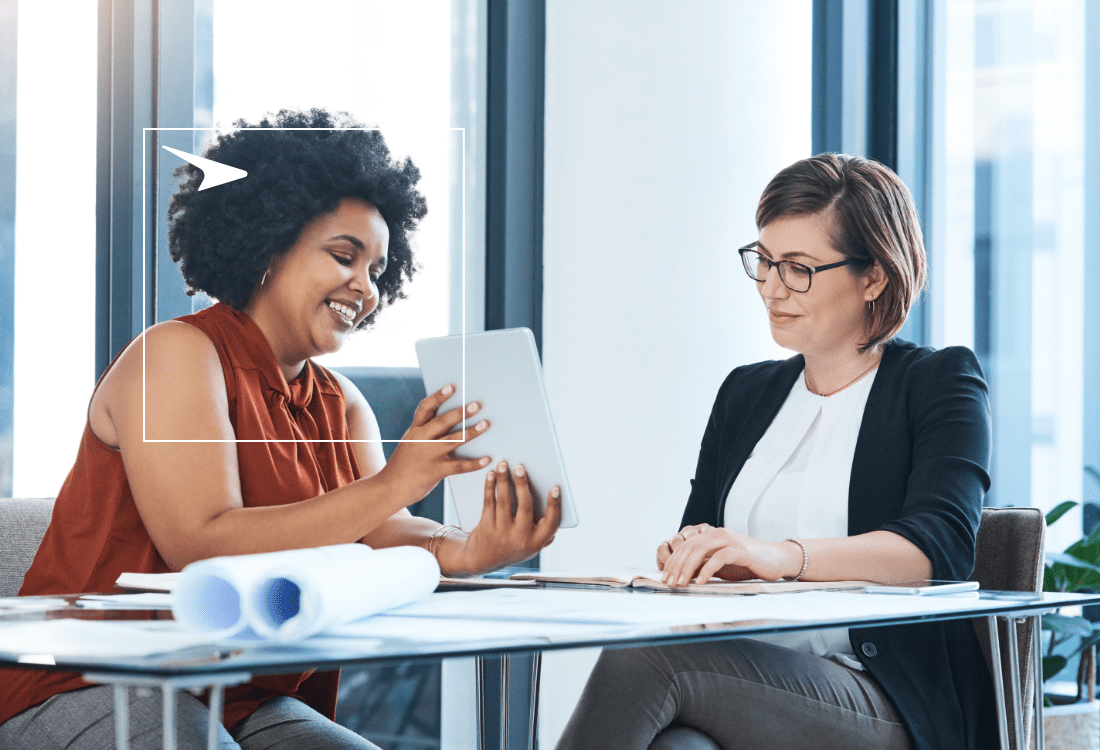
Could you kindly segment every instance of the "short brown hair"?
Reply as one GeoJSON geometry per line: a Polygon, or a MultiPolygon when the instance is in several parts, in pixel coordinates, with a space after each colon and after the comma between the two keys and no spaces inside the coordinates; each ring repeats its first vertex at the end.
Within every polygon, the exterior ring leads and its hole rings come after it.
{"type": "Polygon", "coordinates": [[[851,261],[855,273],[866,273],[877,262],[886,275],[887,285],[875,303],[870,322],[870,337],[860,348],[861,352],[876,348],[894,337],[903,325],[925,282],[927,262],[919,220],[909,189],[891,169],[875,161],[845,154],[824,153],[797,162],[780,171],[770,182],[761,196],[756,215],[758,229],[782,217],[824,214],[831,228],[830,233],[833,247],[851,261]]]}

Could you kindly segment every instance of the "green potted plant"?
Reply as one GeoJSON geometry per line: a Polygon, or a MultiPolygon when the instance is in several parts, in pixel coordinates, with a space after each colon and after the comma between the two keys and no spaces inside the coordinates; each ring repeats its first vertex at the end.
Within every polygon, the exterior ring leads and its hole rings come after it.
{"type": "MultiPolygon", "coordinates": [[[[1044,692],[1044,737],[1046,747],[1052,750],[1069,750],[1080,747],[1095,748],[1100,740],[1100,705],[1095,696],[1095,659],[1096,645],[1100,640],[1100,623],[1095,624],[1083,617],[1053,613],[1042,616],[1042,627],[1049,635],[1042,661],[1044,684],[1053,679],[1075,657],[1080,657],[1077,678],[1078,688],[1076,698],[1044,692]]],[[[1091,534],[1074,542],[1063,553],[1047,552],[1044,572],[1043,591],[1073,592],[1100,589],[1100,525],[1091,534]]],[[[1060,504],[1046,515],[1046,525],[1050,526],[1076,505],[1072,500],[1060,504]]]]}

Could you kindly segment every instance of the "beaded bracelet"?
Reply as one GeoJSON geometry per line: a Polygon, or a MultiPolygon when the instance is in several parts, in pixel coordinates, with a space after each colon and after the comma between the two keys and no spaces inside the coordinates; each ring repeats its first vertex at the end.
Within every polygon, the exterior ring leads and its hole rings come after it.
{"type": "Polygon", "coordinates": [[[803,543],[795,539],[788,539],[787,541],[793,542],[801,549],[803,557],[803,563],[799,574],[791,580],[796,581],[801,580],[806,571],[808,564],[808,556],[807,551],[803,543]]]}

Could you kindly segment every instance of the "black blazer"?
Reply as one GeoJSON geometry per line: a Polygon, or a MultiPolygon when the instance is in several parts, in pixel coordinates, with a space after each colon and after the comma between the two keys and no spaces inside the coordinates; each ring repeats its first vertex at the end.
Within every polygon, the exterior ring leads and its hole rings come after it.
{"type": "MultiPolygon", "coordinates": [[[[848,534],[855,535],[881,529],[897,533],[920,548],[931,562],[934,579],[966,580],[972,572],[983,498],[990,485],[991,426],[988,389],[975,355],[963,346],[936,351],[898,340],[887,344],[865,408],[852,465],[848,505],[848,534]]],[[[850,630],[851,645],[859,660],[881,686],[906,725],[913,750],[996,747],[998,742],[992,684],[970,619],[850,630]]],[[[721,386],[703,437],[697,469],[681,526],[705,523],[722,527],[726,495],[750,454],[774,418],[804,367],[802,355],[782,361],[769,361],[734,369],[721,386]]]]}

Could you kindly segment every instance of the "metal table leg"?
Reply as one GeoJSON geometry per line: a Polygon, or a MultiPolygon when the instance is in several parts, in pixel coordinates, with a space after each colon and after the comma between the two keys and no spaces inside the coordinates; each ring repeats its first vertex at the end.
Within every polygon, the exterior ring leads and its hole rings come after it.
{"type": "Polygon", "coordinates": [[[539,693],[542,652],[534,652],[532,655],[532,675],[530,695],[531,697],[531,706],[529,722],[529,731],[528,746],[529,750],[535,750],[537,745],[537,735],[539,704],[539,693]]]}
{"type": "Polygon", "coordinates": [[[987,620],[989,632],[993,679],[998,720],[1000,743],[1002,750],[1009,750],[1008,728],[1003,683],[1003,676],[999,637],[999,632],[996,615],[988,615],[987,620]]]}
{"type": "Polygon", "coordinates": [[[129,750],[128,687],[160,687],[163,694],[163,750],[176,750],[175,694],[176,690],[193,690],[210,689],[208,736],[208,749],[216,750],[218,742],[218,729],[220,725],[225,687],[243,683],[251,680],[251,673],[240,672],[178,678],[161,679],[132,674],[112,674],[91,672],[82,674],[83,679],[88,682],[113,685],[114,691],[116,750],[129,750]]]}
{"type": "Polygon", "coordinates": [[[223,714],[224,692],[225,685],[217,685],[210,688],[210,695],[208,717],[208,750],[218,750],[218,731],[220,727],[223,714]]]}
{"type": "Polygon", "coordinates": [[[1044,701],[1043,684],[1042,649],[1041,626],[1041,614],[1031,617],[1033,624],[1033,645],[1032,649],[1033,665],[1034,720],[1035,726],[1035,750],[1044,750],[1044,734],[1043,711],[1044,701]]]}
{"type": "Polygon", "coordinates": [[[1006,628],[1009,642],[1008,651],[1010,670],[1010,691],[1015,731],[1015,745],[1018,750],[1025,750],[1024,744],[1022,713],[1021,688],[1018,641],[1017,618],[1009,615],[1006,619],[1006,628]]]}
{"type": "Polygon", "coordinates": [[[500,743],[498,747],[502,750],[507,750],[509,746],[509,717],[508,713],[509,703],[509,698],[508,679],[509,675],[510,659],[509,655],[505,654],[501,656],[501,681],[500,704],[500,743]]]}
{"type": "Polygon", "coordinates": [[[479,750],[485,750],[486,720],[485,714],[486,710],[485,700],[486,676],[486,658],[478,655],[475,660],[476,721],[476,745],[479,750]]]}
{"type": "MultiPolygon", "coordinates": [[[[477,706],[476,728],[478,750],[485,750],[487,730],[486,723],[486,686],[488,678],[486,657],[478,656],[475,665],[475,686],[477,706]]],[[[500,750],[507,750],[510,744],[509,732],[510,726],[509,682],[510,660],[509,655],[501,655],[501,674],[500,719],[499,746],[500,750]]],[[[531,702],[529,717],[527,747],[531,750],[535,749],[537,740],[538,705],[542,652],[536,652],[532,655],[531,702]]]]}
{"type": "Polygon", "coordinates": [[[162,683],[161,687],[163,704],[162,739],[163,750],[176,750],[176,738],[175,703],[175,687],[170,683],[162,683]]]}
{"type": "Polygon", "coordinates": [[[114,698],[114,706],[116,750],[129,750],[128,690],[125,685],[116,684],[113,686],[114,698]]]}

